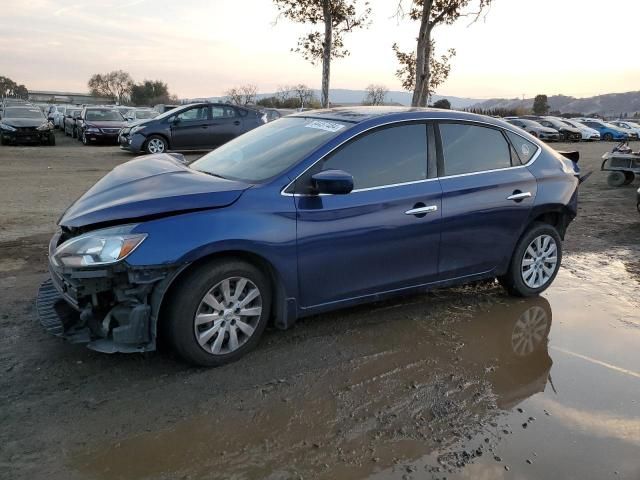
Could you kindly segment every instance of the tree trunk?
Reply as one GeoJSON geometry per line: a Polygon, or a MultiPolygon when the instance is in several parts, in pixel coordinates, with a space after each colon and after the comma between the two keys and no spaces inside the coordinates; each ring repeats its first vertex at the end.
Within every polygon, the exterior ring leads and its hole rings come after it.
{"type": "Polygon", "coordinates": [[[412,106],[425,106],[428,95],[428,88],[430,73],[429,64],[431,43],[430,38],[432,26],[429,23],[430,16],[433,0],[425,0],[423,3],[423,8],[419,33],[417,42],[416,59],[416,75],[414,91],[412,99],[412,106]]]}
{"type": "Polygon", "coordinates": [[[322,88],[321,101],[324,108],[329,108],[329,92],[330,70],[330,66],[332,43],[332,20],[330,0],[323,0],[323,13],[325,26],[323,52],[322,65],[322,88]]]}

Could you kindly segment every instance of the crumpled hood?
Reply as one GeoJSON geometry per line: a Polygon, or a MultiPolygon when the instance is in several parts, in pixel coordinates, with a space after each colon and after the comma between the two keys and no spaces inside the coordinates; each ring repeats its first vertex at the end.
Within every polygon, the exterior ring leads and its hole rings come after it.
{"type": "Polygon", "coordinates": [[[62,216],[58,222],[61,226],[74,228],[107,222],[136,220],[146,217],[185,211],[224,207],[234,203],[250,185],[243,183],[214,177],[191,169],[168,154],[156,154],[137,158],[115,168],[100,180],[75,202],[62,216]]]}

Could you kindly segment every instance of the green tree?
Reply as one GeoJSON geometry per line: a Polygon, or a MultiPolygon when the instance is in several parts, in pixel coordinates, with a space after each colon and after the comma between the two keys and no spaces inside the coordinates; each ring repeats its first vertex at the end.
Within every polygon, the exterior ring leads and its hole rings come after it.
{"type": "Polygon", "coordinates": [[[405,11],[404,6],[405,0],[398,0],[396,14],[398,18],[407,17],[420,23],[415,52],[409,54],[401,52],[396,43],[393,47],[401,66],[397,73],[398,78],[403,79],[403,87],[408,90],[413,90],[412,106],[426,106],[430,92],[436,86],[447,78],[450,70],[449,61],[456,51],[449,50],[449,54],[442,56],[439,61],[433,53],[434,43],[432,39],[432,30],[439,25],[451,25],[462,17],[472,17],[472,22],[476,21],[493,0],[410,0],[410,9],[405,11]],[[412,76],[413,80],[407,82],[407,76],[412,76]],[[434,82],[431,76],[439,76],[434,82]],[[472,5],[476,7],[470,9],[472,5]]]}
{"type": "Polygon", "coordinates": [[[130,100],[133,105],[142,106],[152,106],[158,104],[167,104],[173,103],[178,100],[171,95],[167,84],[159,80],[144,80],[142,83],[135,84],[131,87],[130,100]]]}
{"type": "Polygon", "coordinates": [[[451,105],[448,99],[444,98],[435,102],[433,105],[434,108],[447,109],[451,109],[451,105]]]}
{"type": "Polygon", "coordinates": [[[549,113],[550,107],[548,103],[548,99],[547,95],[539,94],[534,98],[533,107],[533,113],[536,115],[545,115],[549,113]]]}
{"type": "Polygon", "coordinates": [[[301,54],[308,61],[315,65],[320,61],[322,65],[322,77],[321,102],[323,107],[329,107],[330,64],[332,59],[345,57],[349,53],[344,44],[344,35],[356,29],[368,26],[368,20],[371,10],[367,1],[364,2],[364,10],[358,14],[357,7],[358,0],[273,0],[281,15],[293,22],[321,26],[323,30],[315,30],[308,34],[300,37],[296,48],[291,50],[301,54]]]}
{"type": "Polygon", "coordinates": [[[88,80],[88,86],[91,94],[97,96],[102,96],[113,99],[119,103],[125,103],[129,101],[134,82],[130,74],[122,70],[118,70],[102,74],[95,74],[88,80]]]}
{"type": "Polygon", "coordinates": [[[0,98],[8,96],[26,98],[28,97],[28,91],[26,87],[22,84],[18,84],[14,81],[7,77],[0,76],[0,98]]]}

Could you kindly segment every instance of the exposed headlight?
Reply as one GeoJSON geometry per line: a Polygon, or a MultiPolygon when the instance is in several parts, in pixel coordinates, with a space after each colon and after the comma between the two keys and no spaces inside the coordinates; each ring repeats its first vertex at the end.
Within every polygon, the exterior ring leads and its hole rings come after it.
{"type": "Polygon", "coordinates": [[[7,131],[16,131],[16,128],[13,127],[9,125],[2,123],[0,123],[0,129],[7,131]]]}
{"type": "Polygon", "coordinates": [[[69,240],[65,242],[57,248],[52,258],[53,263],[58,266],[62,266],[79,268],[112,264],[124,259],[138,247],[148,235],[128,233],[134,226],[127,226],[100,230],[88,233],[69,240]]]}
{"type": "Polygon", "coordinates": [[[38,131],[43,131],[50,130],[51,128],[51,124],[48,122],[46,122],[44,123],[38,127],[37,128],[38,131]]]}

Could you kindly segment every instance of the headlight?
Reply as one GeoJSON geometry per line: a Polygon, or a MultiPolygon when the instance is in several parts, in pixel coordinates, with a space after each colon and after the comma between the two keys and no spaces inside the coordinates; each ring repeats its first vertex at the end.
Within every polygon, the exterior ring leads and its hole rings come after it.
{"type": "Polygon", "coordinates": [[[57,248],[52,258],[53,263],[57,266],[75,267],[79,268],[112,264],[124,259],[138,247],[148,235],[127,233],[133,228],[133,226],[105,229],[91,232],[69,240],[65,242],[57,248]]]}
{"type": "Polygon", "coordinates": [[[50,129],[51,127],[49,122],[46,122],[44,123],[38,127],[37,128],[38,131],[45,131],[50,129]]]}
{"type": "Polygon", "coordinates": [[[12,131],[13,133],[17,129],[9,125],[2,123],[0,123],[0,129],[7,131],[12,131]]]}

